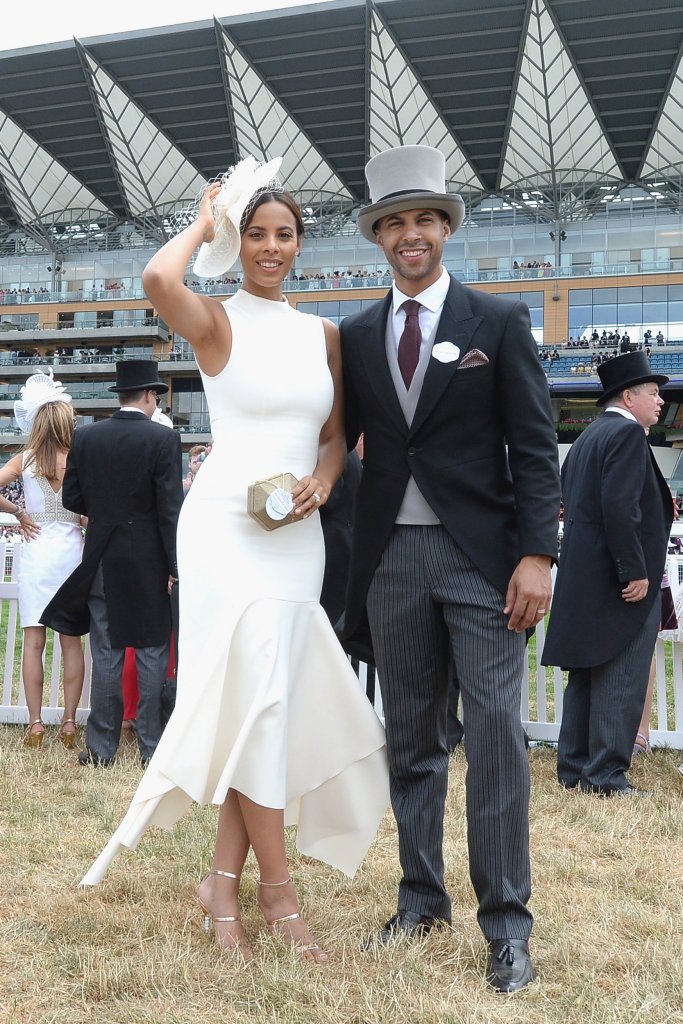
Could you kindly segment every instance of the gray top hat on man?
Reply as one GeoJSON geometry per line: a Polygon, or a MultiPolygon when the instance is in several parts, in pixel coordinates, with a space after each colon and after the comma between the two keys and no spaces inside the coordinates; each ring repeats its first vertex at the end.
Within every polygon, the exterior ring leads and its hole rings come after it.
{"type": "Polygon", "coordinates": [[[400,147],[377,154],[366,165],[365,172],[369,188],[371,203],[359,211],[357,222],[360,233],[369,241],[375,241],[374,226],[382,218],[391,214],[413,209],[433,209],[442,211],[449,218],[451,233],[458,229],[464,218],[465,206],[461,196],[446,191],[445,157],[440,151],[431,147],[417,145],[400,147]]]}

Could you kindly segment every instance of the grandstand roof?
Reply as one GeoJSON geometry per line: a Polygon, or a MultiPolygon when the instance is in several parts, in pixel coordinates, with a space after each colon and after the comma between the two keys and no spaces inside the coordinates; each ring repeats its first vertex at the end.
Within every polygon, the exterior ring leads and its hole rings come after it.
{"type": "Polygon", "coordinates": [[[286,183],[309,205],[312,217],[338,213],[335,231],[365,198],[364,164],[373,153],[403,143],[427,142],[444,150],[451,187],[463,192],[472,206],[492,195],[512,198],[532,215],[555,221],[584,215],[629,184],[639,183],[660,199],[679,205],[683,191],[683,7],[681,0],[476,0],[343,0],[331,3],[59,43],[0,53],[0,231],[22,229],[52,249],[68,242],[68,227],[94,221],[136,223],[157,230],[177,202],[188,203],[203,183],[249,153],[264,159],[283,154],[286,183]]]}

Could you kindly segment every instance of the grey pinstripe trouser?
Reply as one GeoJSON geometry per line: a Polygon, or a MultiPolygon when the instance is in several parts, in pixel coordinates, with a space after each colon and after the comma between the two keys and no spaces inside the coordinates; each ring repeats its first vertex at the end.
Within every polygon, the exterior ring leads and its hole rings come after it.
{"type": "Polygon", "coordinates": [[[502,594],[488,582],[442,526],[396,526],[372,580],[367,605],[386,719],[392,805],[398,826],[399,852],[403,875],[399,888],[398,909],[450,920],[452,907],[445,888],[442,843],[448,764],[446,737],[449,655],[453,658],[461,688],[467,762],[466,800],[470,876],[479,903],[478,920],[486,938],[527,938],[533,921],[526,905],[531,891],[528,830],[529,770],[520,715],[520,705],[525,637],[508,631],[502,594]]]}

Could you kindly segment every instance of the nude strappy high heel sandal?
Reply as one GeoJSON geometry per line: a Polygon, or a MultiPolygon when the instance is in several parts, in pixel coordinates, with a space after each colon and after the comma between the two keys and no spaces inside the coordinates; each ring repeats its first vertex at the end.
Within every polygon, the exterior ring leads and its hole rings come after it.
{"type": "Polygon", "coordinates": [[[76,729],[72,732],[64,732],[64,725],[71,724],[76,725],[75,719],[71,718],[68,718],[63,720],[59,727],[58,734],[60,740],[64,747],[71,750],[74,746],[76,737],[76,729]]]}
{"type": "Polygon", "coordinates": [[[29,748],[39,749],[42,745],[45,733],[44,725],[40,718],[29,723],[27,731],[23,739],[23,745],[29,748]],[[32,730],[36,725],[40,725],[43,727],[41,732],[33,732],[32,730]]]}
{"type": "MultiPolygon", "coordinates": [[[[208,937],[213,930],[215,942],[223,949],[239,951],[243,957],[248,957],[252,955],[251,947],[246,942],[242,941],[236,936],[230,936],[234,941],[232,945],[226,945],[220,941],[215,926],[219,924],[241,924],[241,916],[213,916],[204,904],[202,900],[198,895],[198,903],[204,915],[203,922],[203,930],[208,937]]],[[[239,875],[218,869],[213,869],[204,876],[203,881],[211,875],[226,877],[239,882],[239,875]]]]}
{"type": "MultiPolygon", "coordinates": [[[[326,951],[316,942],[306,944],[298,943],[290,931],[289,942],[295,951],[299,952],[316,963],[326,963],[329,957],[326,951]]],[[[291,922],[299,920],[304,921],[300,911],[270,920],[268,918],[263,907],[260,907],[269,929],[273,935],[286,941],[288,937],[286,933],[289,929],[284,929],[277,927],[283,925],[287,926],[291,922]]],[[[258,880],[258,886],[264,888],[277,888],[282,887],[292,882],[291,876],[283,881],[275,883],[258,880]]]]}

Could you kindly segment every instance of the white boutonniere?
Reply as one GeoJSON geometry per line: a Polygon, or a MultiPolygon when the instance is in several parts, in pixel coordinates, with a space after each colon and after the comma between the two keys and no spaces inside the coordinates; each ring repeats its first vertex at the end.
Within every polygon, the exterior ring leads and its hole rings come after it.
{"type": "Polygon", "coordinates": [[[441,342],[433,346],[432,352],[432,356],[441,362],[446,363],[456,361],[460,355],[460,351],[459,347],[450,342],[441,342]]]}

